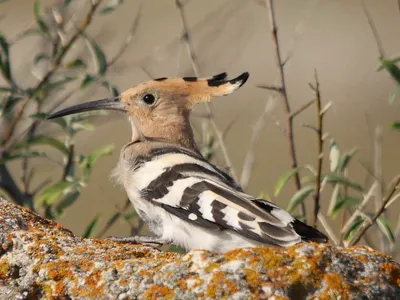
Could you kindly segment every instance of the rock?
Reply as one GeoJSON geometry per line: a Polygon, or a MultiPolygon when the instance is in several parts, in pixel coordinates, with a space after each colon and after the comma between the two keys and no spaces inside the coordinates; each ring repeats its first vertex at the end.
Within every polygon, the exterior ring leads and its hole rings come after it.
{"type": "Polygon", "coordinates": [[[327,244],[303,243],[287,249],[272,249],[265,247],[238,249],[223,254],[211,253],[207,251],[196,250],[184,255],[159,250],[139,245],[128,245],[100,239],[82,239],[53,221],[42,218],[28,209],[13,204],[0,198],[0,299],[130,299],[134,298],[147,299],[219,299],[223,298],[238,299],[366,299],[400,299],[400,264],[393,261],[390,257],[363,246],[344,248],[337,247],[327,244]]]}

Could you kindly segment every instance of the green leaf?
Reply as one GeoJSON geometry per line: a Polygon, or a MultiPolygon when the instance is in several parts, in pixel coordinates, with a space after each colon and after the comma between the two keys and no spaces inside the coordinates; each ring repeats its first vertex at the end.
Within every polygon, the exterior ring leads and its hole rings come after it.
{"type": "Polygon", "coordinates": [[[47,34],[45,34],[38,28],[30,28],[23,32],[14,42],[14,43],[25,37],[35,35],[43,36],[47,34]]]}
{"type": "Polygon", "coordinates": [[[113,11],[120,5],[124,3],[124,0],[110,0],[106,6],[101,11],[102,14],[107,14],[113,11]]]}
{"type": "Polygon", "coordinates": [[[327,182],[327,183],[334,184],[339,184],[350,187],[359,191],[363,191],[364,189],[362,185],[353,181],[352,181],[349,179],[344,177],[333,175],[328,175],[323,178],[328,181],[327,182]]]}
{"type": "Polygon", "coordinates": [[[50,60],[50,56],[44,53],[41,53],[35,56],[33,61],[35,65],[39,63],[42,60],[50,60]]]}
{"type": "Polygon", "coordinates": [[[351,197],[346,197],[346,198],[339,201],[338,201],[334,207],[331,215],[334,220],[340,212],[346,208],[353,207],[351,206],[357,205],[360,203],[360,199],[351,197]]]}
{"type": "Polygon", "coordinates": [[[257,198],[259,199],[266,200],[272,202],[273,202],[272,198],[266,193],[263,191],[262,191],[258,194],[257,198]]]}
{"type": "Polygon", "coordinates": [[[392,122],[394,123],[390,124],[390,127],[391,129],[400,130],[400,122],[392,122]]]}
{"type": "Polygon", "coordinates": [[[93,124],[92,124],[88,121],[81,121],[79,122],[73,122],[71,126],[71,129],[75,132],[82,131],[80,130],[89,131],[93,131],[95,128],[93,124]]]}
{"type": "Polygon", "coordinates": [[[109,144],[98,149],[89,154],[87,158],[87,166],[89,166],[89,168],[93,167],[94,165],[100,157],[104,156],[111,155],[114,149],[114,145],[113,144],[109,144]]]}
{"type": "Polygon", "coordinates": [[[344,234],[344,240],[348,241],[351,240],[364,222],[363,218],[361,216],[357,216],[350,227],[348,229],[344,234]]]}
{"type": "Polygon", "coordinates": [[[7,96],[1,100],[3,100],[4,108],[2,105],[1,111],[2,109],[1,114],[3,116],[8,117],[15,107],[23,98],[21,97],[15,97],[11,94],[12,95],[7,96]]]}
{"type": "Polygon", "coordinates": [[[69,129],[68,128],[68,125],[64,118],[58,118],[49,120],[45,119],[47,118],[48,114],[41,112],[42,113],[37,113],[30,116],[31,118],[42,121],[49,121],[59,125],[60,126],[65,130],[69,129]]]}
{"type": "Polygon", "coordinates": [[[65,193],[74,185],[74,183],[67,181],[61,181],[51,186],[46,189],[37,197],[36,202],[39,205],[51,206],[52,205],[65,193]]]}
{"type": "Polygon", "coordinates": [[[97,74],[102,75],[106,72],[108,67],[107,62],[106,56],[105,55],[101,49],[97,44],[97,43],[90,39],[85,35],[83,35],[84,38],[88,46],[88,47],[92,54],[94,58],[95,64],[96,64],[97,74]]]}
{"type": "Polygon", "coordinates": [[[337,144],[333,139],[330,144],[330,151],[329,155],[330,161],[330,168],[331,172],[333,172],[338,169],[337,168],[339,163],[340,153],[338,146],[337,148],[337,144]]]}
{"type": "Polygon", "coordinates": [[[8,80],[12,82],[15,87],[15,85],[12,79],[10,63],[9,56],[9,46],[7,41],[5,37],[1,34],[0,35],[0,69],[3,76],[8,80]]]}
{"type": "Polygon", "coordinates": [[[62,152],[63,154],[68,155],[69,151],[69,150],[65,145],[65,144],[54,138],[48,136],[40,135],[42,136],[37,136],[31,139],[27,140],[25,140],[17,145],[16,149],[26,148],[24,147],[35,145],[45,145],[50,146],[62,152]]]}
{"type": "Polygon", "coordinates": [[[381,57],[380,60],[383,68],[387,70],[391,77],[399,84],[400,84],[400,70],[396,65],[393,60],[388,59],[384,57],[381,57]]]}
{"type": "Polygon", "coordinates": [[[137,216],[139,215],[137,213],[134,209],[132,212],[124,215],[124,219],[128,221],[137,216]]]}
{"type": "Polygon", "coordinates": [[[169,251],[178,253],[183,254],[187,253],[185,252],[187,251],[183,248],[175,245],[171,245],[169,248],[169,251]]]}
{"type": "Polygon", "coordinates": [[[110,144],[102,147],[94,151],[87,156],[81,156],[79,163],[79,167],[82,169],[83,175],[83,181],[86,183],[88,180],[92,169],[99,158],[103,156],[110,155],[111,155],[114,148],[114,144],[110,144]]]}
{"type": "Polygon", "coordinates": [[[62,79],[55,81],[53,81],[47,84],[45,88],[45,91],[48,92],[52,91],[57,90],[64,87],[64,85],[70,82],[75,80],[76,78],[77,77],[73,77],[67,76],[62,79]]]}
{"type": "Polygon", "coordinates": [[[78,58],[74,60],[69,62],[66,64],[66,68],[71,69],[82,68],[86,68],[87,66],[83,60],[79,58],[78,58]]]}
{"type": "Polygon", "coordinates": [[[358,152],[358,149],[353,149],[352,151],[348,152],[347,152],[341,157],[340,158],[336,171],[337,172],[343,173],[347,167],[350,162],[350,161],[354,155],[358,152]]]}
{"type": "Polygon", "coordinates": [[[0,87],[0,93],[5,93],[12,92],[12,89],[10,88],[4,87],[0,87]]]}
{"type": "Polygon", "coordinates": [[[45,153],[41,152],[31,151],[21,151],[23,152],[18,152],[15,154],[11,154],[0,158],[0,164],[3,164],[10,161],[18,159],[28,158],[43,157],[47,157],[45,153]]]}
{"type": "Polygon", "coordinates": [[[305,186],[296,192],[290,200],[288,205],[287,209],[289,212],[293,212],[293,210],[309,196],[315,190],[314,186],[305,186]]]}
{"type": "Polygon", "coordinates": [[[43,18],[43,14],[42,1],[40,0],[35,0],[34,7],[34,15],[40,31],[47,35],[49,35],[49,29],[43,18]]]}
{"type": "Polygon", "coordinates": [[[5,2],[9,0],[0,0],[0,4],[4,3],[5,2]]]}
{"type": "Polygon", "coordinates": [[[376,221],[378,226],[382,233],[384,233],[387,238],[392,242],[396,241],[395,240],[395,237],[391,228],[388,220],[382,215],[378,217],[376,221]]]}
{"type": "Polygon", "coordinates": [[[116,86],[107,81],[104,81],[100,84],[105,87],[111,92],[114,97],[119,96],[119,91],[116,87],[116,86]]]}
{"type": "Polygon", "coordinates": [[[98,215],[89,223],[89,224],[85,230],[83,234],[83,238],[88,238],[92,236],[93,236],[95,229],[96,228],[98,223],[100,219],[98,215]]]}
{"type": "Polygon", "coordinates": [[[298,167],[293,169],[292,169],[287,172],[284,174],[279,178],[274,190],[274,196],[276,197],[281,191],[291,177],[303,167],[298,167]]]}
{"type": "Polygon", "coordinates": [[[389,97],[389,101],[388,101],[390,105],[392,105],[397,97],[397,96],[400,92],[400,84],[394,91],[390,92],[389,97]]]}
{"type": "Polygon", "coordinates": [[[334,187],[331,197],[329,205],[327,214],[330,216],[332,216],[333,211],[335,206],[336,206],[338,201],[339,201],[340,197],[341,185],[337,184],[334,187]]]}
{"type": "Polygon", "coordinates": [[[86,75],[81,84],[80,88],[83,89],[88,87],[89,85],[97,80],[96,76],[94,76],[90,74],[86,74],[86,75]]]}
{"type": "Polygon", "coordinates": [[[70,193],[69,193],[57,204],[55,208],[55,212],[57,213],[57,217],[61,216],[67,208],[74,204],[76,202],[80,195],[80,192],[78,191],[74,191],[70,193]]]}
{"type": "MultiPolygon", "coordinates": [[[[347,178],[341,176],[335,175],[322,175],[321,181],[327,180],[326,181],[327,183],[332,184],[338,184],[352,188],[359,191],[363,191],[364,189],[362,185],[347,178]]],[[[302,183],[306,183],[305,184],[316,181],[316,176],[313,176],[309,177],[303,177],[302,179],[302,183]]]]}

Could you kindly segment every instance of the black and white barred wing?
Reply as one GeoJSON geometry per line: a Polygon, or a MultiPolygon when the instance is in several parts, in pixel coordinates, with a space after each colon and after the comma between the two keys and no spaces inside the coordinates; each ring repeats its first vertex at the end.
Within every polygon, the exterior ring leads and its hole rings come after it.
{"type": "Polygon", "coordinates": [[[186,155],[174,153],[174,156],[159,158],[158,164],[160,165],[158,176],[150,182],[142,192],[143,197],[178,217],[202,227],[215,230],[232,230],[245,237],[263,243],[286,247],[304,240],[326,241],[326,237],[318,231],[295,219],[288,213],[272,203],[261,199],[254,198],[242,192],[236,185],[232,185],[229,178],[224,173],[208,163],[186,155]],[[178,159],[179,154],[184,156],[178,159]],[[182,162],[176,165],[177,161],[182,162]],[[168,161],[173,163],[168,165],[168,161]]]}

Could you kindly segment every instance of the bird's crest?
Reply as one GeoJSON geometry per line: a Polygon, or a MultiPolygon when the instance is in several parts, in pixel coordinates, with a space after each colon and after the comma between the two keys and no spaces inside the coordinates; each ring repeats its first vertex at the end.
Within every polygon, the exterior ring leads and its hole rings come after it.
{"type": "Polygon", "coordinates": [[[155,79],[153,82],[149,82],[149,86],[162,87],[171,89],[171,92],[176,92],[176,94],[185,95],[190,106],[204,102],[210,102],[212,98],[220,96],[225,96],[230,94],[242,86],[247,80],[249,76],[249,72],[245,72],[235,78],[231,79],[227,79],[227,73],[223,73],[207,78],[190,77],[174,78],[168,78],[164,77],[155,79]]]}

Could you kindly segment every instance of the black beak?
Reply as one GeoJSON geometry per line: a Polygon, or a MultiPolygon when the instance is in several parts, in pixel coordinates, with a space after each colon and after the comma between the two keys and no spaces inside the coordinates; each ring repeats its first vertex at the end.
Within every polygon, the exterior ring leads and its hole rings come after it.
{"type": "Polygon", "coordinates": [[[116,97],[112,98],[108,98],[100,100],[79,104],[59,111],[52,114],[47,117],[47,119],[52,119],[69,115],[82,112],[97,110],[115,110],[122,111],[126,112],[125,105],[120,102],[120,97],[116,97]]]}

